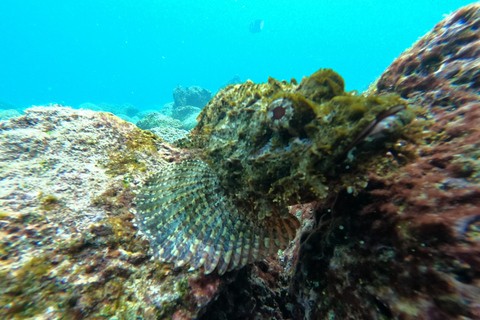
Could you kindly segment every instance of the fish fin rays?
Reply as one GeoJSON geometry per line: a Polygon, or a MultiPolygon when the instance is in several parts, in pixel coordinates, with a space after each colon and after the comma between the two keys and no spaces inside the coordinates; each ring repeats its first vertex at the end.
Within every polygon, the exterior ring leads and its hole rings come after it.
{"type": "Polygon", "coordinates": [[[255,214],[240,211],[226,193],[212,169],[204,162],[197,160],[187,160],[180,163],[170,164],[154,175],[149,176],[138,192],[134,201],[137,209],[136,218],[138,227],[149,239],[156,256],[166,262],[174,262],[177,268],[188,264],[195,270],[203,266],[206,274],[210,273],[217,269],[219,274],[239,268],[273,254],[282,249],[294,238],[299,222],[294,216],[284,219],[274,216],[258,221],[254,221],[255,214]]]}

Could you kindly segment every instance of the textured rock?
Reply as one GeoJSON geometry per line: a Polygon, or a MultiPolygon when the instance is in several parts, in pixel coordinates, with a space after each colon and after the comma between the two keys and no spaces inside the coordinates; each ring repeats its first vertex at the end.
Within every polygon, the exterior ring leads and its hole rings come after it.
{"type": "Polygon", "coordinates": [[[189,278],[202,276],[185,270],[173,270],[167,265],[152,260],[148,242],[143,240],[132,223],[132,208],[133,188],[151,171],[156,171],[179,154],[171,145],[163,143],[155,136],[110,114],[53,106],[29,108],[24,115],[0,123],[0,319],[34,318],[39,319],[171,319],[181,314],[187,319],[196,318],[217,294],[215,290],[199,303],[189,288],[189,278]]]}
{"type": "Polygon", "coordinates": [[[175,106],[180,107],[178,106],[183,106],[187,105],[187,96],[186,91],[182,86],[178,85],[173,91],[173,95],[175,106]]]}
{"type": "Polygon", "coordinates": [[[173,119],[172,117],[166,116],[160,113],[156,112],[151,112],[137,122],[136,125],[140,128],[145,130],[157,127],[169,127],[173,128],[182,129],[183,127],[182,123],[177,119],[173,119]]]}
{"type": "Polygon", "coordinates": [[[190,130],[194,128],[197,123],[197,121],[196,120],[202,109],[188,105],[186,106],[179,107],[174,109],[172,113],[172,117],[181,121],[183,125],[186,130],[190,130]]]}
{"type": "Polygon", "coordinates": [[[167,142],[172,143],[187,136],[189,132],[186,130],[169,127],[156,127],[149,129],[149,131],[157,135],[167,142]]]}
{"type": "Polygon", "coordinates": [[[173,111],[175,107],[175,103],[173,101],[162,106],[158,112],[160,112],[160,113],[168,116],[172,116],[173,111]]]}

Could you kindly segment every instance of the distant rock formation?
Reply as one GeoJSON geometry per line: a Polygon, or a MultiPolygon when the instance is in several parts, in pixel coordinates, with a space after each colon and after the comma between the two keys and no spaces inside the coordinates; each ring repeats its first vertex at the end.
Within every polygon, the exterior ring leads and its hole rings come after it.
{"type": "Polygon", "coordinates": [[[188,105],[193,106],[199,108],[203,108],[206,104],[212,97],[212,93],[208,90],[204,88],[197,86],[192,86],[185,89],[179,85],[173,90],[173,96],[176,107],[179,107],[188,105]]]}

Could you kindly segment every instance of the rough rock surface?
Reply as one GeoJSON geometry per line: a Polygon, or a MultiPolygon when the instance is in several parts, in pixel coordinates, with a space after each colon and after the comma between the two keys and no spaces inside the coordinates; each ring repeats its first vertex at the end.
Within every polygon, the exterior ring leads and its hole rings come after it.
{"type": "Polygon", "coordinates": [[[172,113],[172,117],[181,121],[183,125],[186,130],[190,130],[194,128],[197,123],[197,121],[196,120],[201,111],[201,109],[196,107],[187,105],[188,106],[184,106],[180,107],[174,109],[172,113]]]}
{"type": "Polygon", "coordinates": [[[168,127],[156,127],[149,129],[149,131],[155,134],[167,142],[172,143],[177,140],[184,138],[188,135],[188,131],[186,130],[168,127]]]}
{"type": "Polygon", "coordinates": [[[197,273],[188,273],[183,270],[172,270],[169,266],[150,259],[151,255],[148,242],[141,237],[132,223],[132,201],[134,187],[151,171],[155,171],[180,153],[151,134],[110,114],[55,106],[26,109],[25,115],[0,122],[0,319],[152,319],[195,318],[211,299],[195,296],[205,286],[210,286],[207,280],[195,286],[197,291],[189,290],[189,282],[198,277],[197,273]]]}
{"type": "Polygon", "coordinates": [[[180,120],[167,116],[157,112],[151,112],[137,122],[136,125],[141,129],[145,130],[157,127],[167,127],[180,129],[184,128],[180,120]]]}

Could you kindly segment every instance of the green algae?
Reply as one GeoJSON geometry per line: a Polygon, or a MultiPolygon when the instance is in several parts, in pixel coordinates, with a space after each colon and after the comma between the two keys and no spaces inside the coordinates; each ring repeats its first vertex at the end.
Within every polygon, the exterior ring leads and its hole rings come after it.
{"type": "Polygon", "coordinates": [[[129,174],[137,172],[143,172],[147,170],[146,165],[143,161],[138,160],[136,152],[141,151],[145,151],[152,154],[157,152],[157,144],[162,141],[161,138],[150,132],[135,128],[125,137],[124,147],[117,150],[113,150],[109,155],[109,159],[103,163],[107,170],[107,174],[112,177],[124,174],[129,174]]]}
{"type": "Polygon", "coordinates": [[[26,319],[40,314],[49,307],[56,307],[63,302],[64,295],[58,293],[68,291],[69,285],[64,283],[59,282],[50,277],[50,273],[54,267],[52,263],[52,256],[49,254],[30,258],[20,269],[16,270],[12,269],[10,271],[0,273],[0,283],[2,283],[2,294],[0,294],[0,316],[14,317],[17,319],[26,319]]]}

